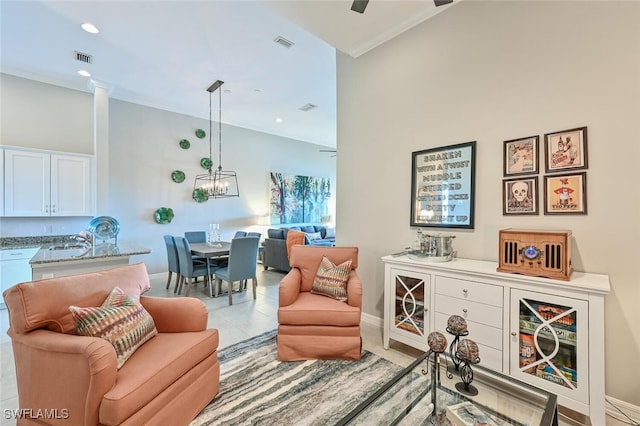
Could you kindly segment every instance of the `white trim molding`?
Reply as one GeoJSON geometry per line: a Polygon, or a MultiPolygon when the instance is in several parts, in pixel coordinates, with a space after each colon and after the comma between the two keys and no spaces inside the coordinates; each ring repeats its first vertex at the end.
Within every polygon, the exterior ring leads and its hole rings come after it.
{"type": "Polygon", "coordinates": [[[640,406],[635,405],[622,400],[617,399],[610,396],[606,396],[606,415],[626,423],[628,423],[629,419],[619,412],[621,411],[625,414],[635,422],[640,424],[640,406]],[[620,410],[620,411],[616,410],[616,406],[620,410]]]}

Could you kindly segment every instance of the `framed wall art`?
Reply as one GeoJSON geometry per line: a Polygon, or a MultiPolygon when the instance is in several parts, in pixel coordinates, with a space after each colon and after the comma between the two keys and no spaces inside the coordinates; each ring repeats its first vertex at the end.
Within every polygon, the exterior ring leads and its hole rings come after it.
{"type": "Polygon", "coordinates": [[[545,134],[545,173],[560,172],[571,169],[588,169],[587,142],[587,126],[578,128],[545,134]]]}
{"type": "Polygon", "coordinates": [[[534,174],[538,173],[538,168],[539,162],[538,158],[539,146],[539,136],[531,136],[525,138],[510,140],[504,142],[503,170],[505,177],[526,174],[534,174]]]}
{"type": "Polygon", "coordinates": [[[545,199],[544,206],[544,215],[559,214],[587,214],[586,171],[581,173],[558,175],[551,175],[545,176],[544,189],[545,199]]]}
{"type": "Polygon", "coordinates": [[[455,228],[474,229],[474,197],[475,155],[476,141],[419,151],[412,153],[411,213],[410,226],[455,228]]]}
{"type": "Polygon", "coordinates": [[[324,217],[330,216],[331,183],[328,177],[317,177],[303,176],[274,172],[270,172],[270,221],[271,225],[280,224],[309,222],[320,223],[324,217]]]}
{"type": "Polygon", "coordinates": [[[538,215],[538,176],[533,177],[503,180],[503,215],[538,215]]]}

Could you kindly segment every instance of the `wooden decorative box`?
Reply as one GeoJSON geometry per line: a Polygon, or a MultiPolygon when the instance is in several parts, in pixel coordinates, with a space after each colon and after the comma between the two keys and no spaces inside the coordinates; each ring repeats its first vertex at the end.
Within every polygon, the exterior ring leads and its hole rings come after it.
{"type": "Polygon", "coordinates": [[[499,231],[499,259],[497,271],[564,280],[569,280],[573,270],[571,259],[571,231],[548,231],[517,229],[505,229],[499,231]]]}

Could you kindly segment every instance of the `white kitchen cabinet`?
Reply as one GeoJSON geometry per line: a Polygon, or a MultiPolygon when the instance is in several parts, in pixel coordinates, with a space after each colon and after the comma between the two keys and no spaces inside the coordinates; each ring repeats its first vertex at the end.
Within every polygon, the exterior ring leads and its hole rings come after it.
{"type": "Polygon", "coordinates": [[[92,158],[87,156],[40,151],[4,149],[4,216],[24,217],[29,216],[92,216],[94,212],[92,197],[94,193],[92,182],[92,158]]]}
{"type": "MultiPolygon", "coordinates": [[[[29,262],[32,257],[38,252],[39,248],[29,248],[25,249],[14,249],[0,250],[0,294],[10,287],[16,284],[32,280],[32,270],[29,262]]],[[[0,309],[6,309],[3,298],[0,304],[0,309]]]]}
{"type": "Polygon", "coordinates": [[[605,275],[573,272],[570,281],[558,280],[497,272],[497,262],[456,259],[450,262],[432,263],[414,260],[404,256],[385,256],[385,290],[384,347],[389,348],[389,339],[397,340],[422,350],[428,350],[427,337],[431,331],[441,331],[451,343],[454,337],[446,332],[447,320],[452,315],[459,315],[466,319],[469,332],[467,337],[479,345],[481,365],[557,394],[559,404],[589,416],[593,425],[605,425],[604,330],[604,299],[610,289],[609,277],[605,275]],[[422,334],[410,340],[393,329],[394,321],[390,316],[397,312],[394,294],[397,286],[394,282],[399,274],[393,271],[403,271],[404,275],[417,278],[431,285],[424,291],[425,311],[432,312],[422,334]]]}

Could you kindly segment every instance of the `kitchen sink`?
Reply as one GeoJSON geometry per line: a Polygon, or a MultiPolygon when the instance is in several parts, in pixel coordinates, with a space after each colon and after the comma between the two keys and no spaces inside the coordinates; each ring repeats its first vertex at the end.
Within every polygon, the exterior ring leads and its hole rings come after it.
{"type": "Polygon", "coordinates": [[[89,244],[73,243],[69,244],[64,244],[54,245],[49,247],[49,250],[66,250],[83,249],[87,249],[91,247],[89,244]]]}

